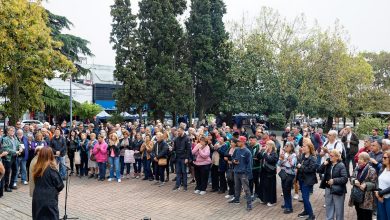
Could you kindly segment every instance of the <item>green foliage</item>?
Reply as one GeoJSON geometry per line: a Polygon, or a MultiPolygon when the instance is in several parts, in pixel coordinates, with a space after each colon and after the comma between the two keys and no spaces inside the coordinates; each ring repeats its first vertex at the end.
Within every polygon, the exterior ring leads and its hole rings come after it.
{"type": "Polygon", "coordinates": [[[225,93],[228,87],[227,74],[230,68],[230,56],[231,45],[228,41],[228,35],[226,31],[222,20],[223,16],[226,12],[225,4],[220,0],[191,0],[191,7],[190,16],[186,24],[188,33],[189,61],[189,65],[191,69],[191,74],[195,85],[196,97],[196,105],[199,109],[199,118],[204,120],[205,113],[216,109],[225,93]]]}
{"type": "Polygon", "coordinates": [[[284,115],[280,113],[275,113],[277,114],[271,114],[268,118],[268,120],[271,125],[271,130],[283,130],[286,124],[286,120],[284,115]]]}
{"type": "Polygon", "coordinates": [[[94,115],[95,117],[100,111],[101,113],[102,109],[100,105],[88,103],[89,102],[84,102],[78,107],[74,110],[74,114],[75,116],[79,116],[82,119],[92,119],[94,115]]]}
{"type": "Polygon", "coordinates": [[[147,78],[145,74],[145,66],[142,55],[139,42],[136,18],[136,16],[132,14],[130,0],[116,0],[114,4],[111,7],[111,16],[113,17],[112,30],[110,40],[110,42],[114,44],[113,48],[116,52],[114,76],[120,81],[123,82],[123,87],[117,90],[114,95],[117,101],[117,106],[120,111],[128,111],[128,109],[132,104],[139,108],[141,108],[147,101],[148,90],[147,89],[147,78]]]}
{"type": "Polygon", "coordinates": [[[46,12],[41,5],[40,0],[36,3],[30,3],[24,0],[9,0],[0,2],[0,49],[1,53],[0,60],[0,84],[5,86],[6,95],[11,100],[5,104],[6,114],[10,115],[11,124],[18,120],[26,110],[44,110],[44,103],[42,98],[42,94],[44,90],[44,79],[54,77],[54,70],[67,73],[73,72],[76,70],[72,62],[60,53],[61,43],[52,38],[50,29],[47,25],[48,19],[46,12]]]}
{"type": "MultiPolygon", "coordinates": [[[[55,40],[63,43],[63,46],[59,49],[61,53],[74,63],[75,67],[76,67],[77,71],[74,75],[76,77],[90,73],[90,69],[86,69],[79,65],[82,61],[80,55],[89,56],[94,56],[88,46],[90,42],[82,38],[73,35],[67,34],[63,34],[61,30],[66,29],[70,30],[70,27],[73,25],[66,17],[53,14],[50,11],[46,10],[48,17],[47,25],[50,27],[52,36],[55,40]]],[[[69,73],[64,73],[61,77],[65,78],[69,77],[69,73]]]]}
{"type": "MultiPolygon", "coordinates": [[[[42,94],[42,99],[44,103],[45,109],[45,113],[49,115],[58,115],[69,114],[70,106],[70,97],[61,93],[50,87],[46,84],[44,84],[44,90],[42,94]]],[[[73,100],[72,105],[76,110],[80,105],[81,104],[73,100]]]]}
{"type": "Polygon", "coordinates": [[[125,120],[124,119],[120,114],[121,113],[113,113],[111,117],[108,120],[108,122],[112,122],[110,123],[114,125],[120,123],[121,123],[125,120]]]}
{"type": "Polygon", "coordinates": [[[366,135],[371,135],[372,133],[373,128],[378,128],[379,130],[379,134],[383,134],[384,130],[386,127],[386,123],[379,118],[366,117],[362,117],[364,118],[359,119],[359,125],[357,126],[356,133],[361,137],[362,137],[366,135]]]}

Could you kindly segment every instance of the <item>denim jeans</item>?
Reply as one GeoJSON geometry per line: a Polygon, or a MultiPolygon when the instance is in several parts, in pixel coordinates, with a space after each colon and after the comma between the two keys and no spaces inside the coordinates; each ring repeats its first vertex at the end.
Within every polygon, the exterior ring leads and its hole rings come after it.
{"type": "Polygon", "coordinates": [[[134,173],[141,173],[142,160],[140,159],[135,159],[135,163],[133,165],[134,169],[134,173]]]}
{"type": "Polygon", "coordinates": [[[105,179],[106,169],[106,162],[98,162],[99,174],[99,178],[100,180],[104,180],[105,179]]]}
{"type": "Polygon", "coordinates": [[[59,157],[61,156],[57,157],[56,158],[57,163],[59,166],[59,172],[61,177],[64,178],[66,177],[66,170],[65,161],[65,157],[59,157]]]}
{"type": "MultiPolygon", "coordinates": [[[[16,173],[20,172],[21,174],[21,180],[22,182],[27,181],[27,174],[26,165],[27,161],[22,157],[17,157],[16,160],[16,173]]],[[[18,175],[16,175],[13,181],[15,182],[13,183],[17,183],[18,179],[18,175]]]]}
{"type": "Polygon", "coordinates": [[[302,197],[304,205],[304,210],[309,216],[313,216],[313,212],[311,204],[309,198],[310,200],[310,193],[313,189],[313,185],[305,185],[303,181],[300,181],[300,185],[302,194],[302,197]]]}
{"type": "Polygon", "coordinates": [[[377,204],[377,220],[386,220],[390,219],[390,198],[385,198],[383,203],[382,203],[378,201],[377,204]]]}
{"type": "Polygon", "coordinates": [[[116,178],[119,180],[121,178],[120,174],[119,157],[109,157],[110,171],[110,178],[114,178],[114,166],[115,168],[116,178]]]}
{"type": "Polygon", "coordinates": [[[187,167],[185,163],[185,159],[177,159],[176,162],[176,175],[177,173],[176,180],[176,187],[180,187],[182,183],[185,189],[186,187],[187,189],[187,167]]]}
{"type": "Polygon", "coordinates": [[[145,178],[153,178],[152,172],[151,169],[151,162],[150,158],[148,161],[145,157],[143,160],[143,167],[145,175],[145,178]]]}

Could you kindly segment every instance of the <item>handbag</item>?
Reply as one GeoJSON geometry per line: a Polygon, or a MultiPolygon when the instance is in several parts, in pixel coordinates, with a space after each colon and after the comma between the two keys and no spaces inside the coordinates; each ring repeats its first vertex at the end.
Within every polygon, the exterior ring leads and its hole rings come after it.
{"type": "Polygon", "coordinates": [[[161,158],[159,159],[158,160],[158,165],[161,166],[166,166],[167,164],[167,158],[161,158]]]}
{"type": "Polygon", "coordinates": [[[90,155],[90,160],[95,162],[96,160],[96,158],[94,154],[92,152],[90,155]]]}
{"type": "Polygon", "coordinates": [[[343,186],[341,185],[334,185],[334,184],[330,186],[330,193],[336,195],[343,195],[345,193],[344,190],[343,186]]]}
{"type": "Polygon", "coordinates": [[[268,172],[272,173],[276,171],[276,166],[272,165],[271,165],[266,161],[265,160],[264,167],[267,172],[268,172]]]}
{"type": "Polygon", "coordinates": [[[356,186],[353,186],[352,190],[351,191],[351,199],[352,201],[360,204],[364,202],[364,198],[365,192],[361,190],[361,189],[356,186]]]}
{"type": "Polygon", "coordinates": [[[125,150],[124,155],[124,163],[135,163],[134,152],[133,150],[125,150]]]}
{"type": "Polygon", "coordinates": [[[76,165],[80,165],[81,163],[80,151],[76,151],[74,157],[74,161],[76,165]]]}
{"type": "Polygon", "coordinates": [[[288,175],[284,169],[281,169],[278,174],[282,181],[283,181],[287,178],[287,174],[288,175]]]}

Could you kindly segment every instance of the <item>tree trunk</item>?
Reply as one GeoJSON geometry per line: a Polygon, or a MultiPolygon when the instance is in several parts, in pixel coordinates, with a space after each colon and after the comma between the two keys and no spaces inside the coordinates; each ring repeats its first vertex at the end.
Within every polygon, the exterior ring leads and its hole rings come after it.
{"type": "Polygon", "coordinates": [[[356,117],[355,116],[352,118],[353,122],[353,127],[356,127],[356,117]]]}
{"type": "Polygon", "coordinates": [[[327,119],[326,130],[328,131],[332,128],[333,120],[333,116],[328,116],[327,119]]]}
{"type": "Polygon", "coordinates": [[[177,120],[176,116],[177,118],[176,112],[172,112],[171,115],[172,113],[172,126],[176,126],[177,124],[177,120]]]}
{"type": "Polygon", "coordinates": [[[232,127],[234,123],[233,122],[233,113],[231,112],[227,112],[226,114],[225,121],[228,126],[232,127]]]}
{"type": "Polygon", "coordinates": [[[188,127],[192,127],[193,126],[192,121],[192,113],[190,113],[192,112],[188,113],[189,122],[188,123],[188,127]]]}
{"type": "Polygon", "coordinates": [[[343,127],[346,127],[346,117],[343,117],[343,127]]]}
{"type": "Polygon", "coordinates": [[[138,112],[140,122],[142,123],[143,118],[142,117],[142,107],[138,107],[137,110],[137,114],[138,112]]]}
{"type": "Polygon", "coordinates": [[[205,119],[205,106],[203,105],[202,104],[199,108],[199,121],[201,121],[205,119]]]}

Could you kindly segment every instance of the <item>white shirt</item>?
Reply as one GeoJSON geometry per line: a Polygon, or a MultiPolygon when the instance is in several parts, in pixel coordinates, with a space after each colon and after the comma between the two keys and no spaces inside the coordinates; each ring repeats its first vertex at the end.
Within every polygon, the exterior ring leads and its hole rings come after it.
{"type": "MultiPolygon", "coordinates": [[[[390,187],[390,170],[389,172],[386,168],[381,174],[378,179],[379,187],[379,188],[383,190],[389,187],[390,187]]],[[[386,194],[388,195],[384,195],[384,198],[390,198],[390,194],[386,194]]]]}
{"type": "MultiPolygon", "coordinates": [[[[335,142],[331,144],[332,143],[327,142],[325,146],[324,144],[324,147],[327,147],[328,151],[330,152],[335,149],[339,151],[341,155],[343,149],[342,144],[342,143],[336,140],[335,142]],[[337,146],[336,144],[337,142],[337,146]]],[[[325,162],[329,157],[329,153],[327,153],[322,157],[321,162],[321,163],[325,162]]],[[[323,150],[320,151],[323,152],[323,150]]]]}
{"type": "Polygon", "coordinates": [[[347,143],[348,141],[347,148],[349,149],[350,148],[350,144],[352,133],[351,131],[347,136],[347,143]]]}

